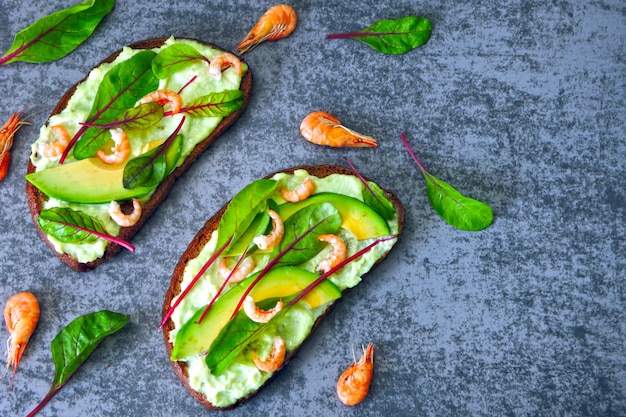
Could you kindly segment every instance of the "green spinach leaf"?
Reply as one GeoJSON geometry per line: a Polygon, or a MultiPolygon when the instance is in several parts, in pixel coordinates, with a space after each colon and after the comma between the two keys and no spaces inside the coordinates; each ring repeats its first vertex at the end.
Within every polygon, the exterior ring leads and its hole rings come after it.
{"type": "Polygon", "coordinates": [[[16,34],[12,45],[9,49],[0,59],[0,66],[17,61],[36,63],[47,62],[59,59],[67,55],[87,39],[93,32],[101,21],[113,8],[116,0],[86,0],[79,4],[53,13],[38,20],[20,31],[16,34]]]}
{"type": "Polygon", "coordinates": [[[83,212],[69,208],[59,207],[53,207],[53,208],[42,210],[37,219],[38,224],[44,232],[63,243],[82,244],[86,244],[93,243],[98,237],[120,245],[133,252],[136,250],[131,244],[111,235],[107,234],[104,228],[99,220],[83,212]]]}
{"type": "Polygon", "coordinates": [[[161,50],[152,63],[152,69],[156,76],[161,79],[167,78],[173,74],[184,69],[196,61],[200,60],[209,63],[209,60],[192,46],[183,44],[176,44],[161,50]]]}
{"type": "Polygon", "coordinates": [[[149,102],[127,109],[113,120],[111,122],[103,124],[96,124],[80,123],[84,126],[102,129],[111,129],[122,128],[127,131],[140,130],[146,129],[158,123],[164,116],[163,106],[155,102],[149,102]]]}
{"type": "Polygon", "coordinates": [[[403,54],[425,44],[430,38],[432,27],[431,22],[426,18],[414,16],[408,16],[393,20],[381,20],[360,31],[342,34],[338,34],[328,35],[326,39],[352,38],[367,44],[377,51],[386,54],[403,54]]]}
{"type": "Polygon", "coordinates": [[[284,234],[280,244],[275,246],[272,258],[282,252],[282,256],[278,263],[284,265],[295,265],[306,261],[312,258],[324,248],[326,244],[317,240],[321,234],[336,233],[340,228],[342,221],[339,211],[330,203],[325,202],[310,205],[300,210],[286,220],[284,224],[284,234]],[[295,239],[300,239],[293,247],[286,251],[295,239]]]}
{"type": "Polygon", "coordinates": [[[49,391],[43,399],[28,416],[32,416],[42,409],[68,381],[98,346],[104,338],[117,332],[127,324],[129,316],[105,310],[88,314],[75,319],[58,333],[52,341],[51,346],[52,357],[55,367],[55,375],[49,391]]]}
{"type": "Polygon", "coordinates": [[[181,111],[191,116],[198,117],[225,117],[239,109],[243,104],[243,92],[240,90],[228,90],[209,94],[198,98],[187,104],[181,111]]]}
{"type": "Polygon", "coordinates": [[[60,161],[62,163],[69,150],[73,147],[73,154],[76,159],[84,159],[95,155],[110,138],[109,130],[104,130],[88,126],[98,124],[106,124],[116,119],[128,109],[132,108],[146,94],[157,89],[159,80],[154,75],[151,68],[151,62],[156,54],[152,51],[141,51],[129,59],[118,64],[106,73],[99,87],[90,113],[85,123],[71,140],[60,161]]]}

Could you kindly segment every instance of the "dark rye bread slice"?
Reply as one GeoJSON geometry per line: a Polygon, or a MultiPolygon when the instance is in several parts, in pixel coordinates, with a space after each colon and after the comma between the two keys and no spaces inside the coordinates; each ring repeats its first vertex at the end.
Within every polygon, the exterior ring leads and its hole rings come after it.
{"type": "MultiPolygon", "coordinates": [[[[243,105],[235,112],[224,118],[217,127],[206,139],[199,143],[181,165],[177,168],[157,187],[149,201],[144,206],[140,220],[134,226],[123,228],[120,232],[119,238],[128,241],[139,231],[167,196],[173,187],[177,179],[181,177],[204,151],[238,119],[248,104],[251,96],[252,86],[252,74],[249,67],[242,79],[240,88],[243,93],[243,105]]],[[[108,244],[103,256],[89,263],[81,263],[66,254],[58,253],[38,224],[37,219],[47,197],[29,182],[26,181],[26,191],[29,208],[38,233],[59,259],[75,271],[82,272],[91,270],[102,263],[111,258],[121,250],[122,246],[112,243],[108,244]]],[[[127,46],[134,49],[153,49],[161,46],[169,38],[155,38],[137,42],[127,46]]],[[[73,86],[67,91],[50,114],[52,116],[61,112],[67,105],[69,100],[74,93],[78,85],[86,79],[86,77],[73,86]]],[[[102,61],[98,65],[111,62],[123,51],[119,50],[102,61]]],[[[194,39],[186,38],[220,50],[226,50],[214,44],[194,39]]],[[[31,173],[36,170],[30,159],[26,173],[31,173]]],[[[126,209],[123,203],[122,210],[126,209]]]]}
{"type": "MultiPolygon", "coordinates": [[[[212,233],[216,230],[227,207],[227,202],[216,214],[207,221],[194,237],[181,257],[172,274],[170,285],[166,293],[162,314],[165,318],[174,297],[182,291],[181,284],[185,268],[188,262],[197,257],[202,249],[211,238],[212,233]]],[[[215,410],[224,410],[231,409],[248,400],[258,393],[258,390],[239,400],[232,405],[225,407],[216,407],[201,394],[190,386],[188,373],[183,361],[170,361],[175,373],[194,398],[207,408],[215,410]]],[[[297,170],[303,169],[313,176],[323,178],[332,174],[354,175],[353,171],[347,168],[333,165],[318,165],[316,166],[301,166],[289,168],[269,175],[264,178],[270,178],[279,172],[292,173],[297,170]]],[[[405,215],[405,210],[400,200],[391,191],[385,191],[385,195],[392,203],[398,214],[398,236],[400,236],[403,230],[405,215]]],[[[169,339],[170,333],[173,329],[173,323],[170,319],[164,323],[163,332],[168,358],[171,357],[173,346],[169,339]]],[[[283,364],[263,386],[276,377],[279,373],[295,355],[302,345],[295,350],[287,353],[283,364]]],[[[316,329],[324,318],[331,312],[336,303],[332,303],[324,311],[314,324],[311,333],[316,329]]],[[[389,254],[386,254],[383,258],[379,259],[369,272],[389,254]]],[[[344,294],[349,291],[345,289],[344,294]]]]}

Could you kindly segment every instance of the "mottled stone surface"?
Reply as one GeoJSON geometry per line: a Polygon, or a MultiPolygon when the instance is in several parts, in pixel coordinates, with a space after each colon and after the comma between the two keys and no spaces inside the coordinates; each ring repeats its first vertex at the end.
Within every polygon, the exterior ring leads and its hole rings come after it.
{"type": "MultiPolygon", "coordinates": [[[[196,37],[232,50],[271,3],[250,1],[120,1],[90,39],[64,59],[44,64],[15,63],[0,69],[0,117],[4,122],[13,111],[25,110],[31,123],[16,136],[10,173],[0,185],[0,302],[16,292],[30,289],[41,300],[42,316],[10,389],[8,375],[0,384],[0,415],[26,415],[46,393],[54,373],[49,348],[53,336],[76,316],[104,308],[130,314],[130,325],[105,341],[40,416],[157,416],[210,415],[184,389],[171,370],[158,326],[163,298],[175,263],[203,222],[248,182],[281,168],[307,163],[343,163],[346,155],[363,173],[399,195],[407,208],[406,231],[387,261],[341,301],[284,372],[256,397],[228,415],[421,416],[626,416],[626,104],[626,7],[623,1],[468,1],[450,2],[308,1],[297,5],[298,29],[288,39],[263,44],[246,55],[255,83],[251,104],[241,119],[194,165],[144,229],[133,239],[137,254],[124,253],[90,273],[74,273],[58,261],[37,235],[27,209],[24,177],[31,141],[62,94],[100,60],[129,42],[170,35],[196,37]],[[489,203],[495,212],[494,225],[479,233],[457,231],[440,219],[428,203],[423,178],[398,139],[402,131],[430,171],[467,195],[489,203]],[[419,14],[433,22],[432,38],[425,46],[400,56],[383,55],[354,40],[325,40],[325,34],[359,30],[377,20],[419,14]],[[375,149],[329,149],[304,142],[297,128],[306,113],[320,108],[334,114],[348,126],[376,137],[381,145],[375,149]],[[336,377],[352,361],[352,349],[371,341],[376,344],[376,370],[369,397],[355,409],[341,405],[334,394],[336,377]]],[[[37,18],[74,3],[70,1],[29,2],[0,0],[0,50],[8,50],[14,34],[37,18]]]]}

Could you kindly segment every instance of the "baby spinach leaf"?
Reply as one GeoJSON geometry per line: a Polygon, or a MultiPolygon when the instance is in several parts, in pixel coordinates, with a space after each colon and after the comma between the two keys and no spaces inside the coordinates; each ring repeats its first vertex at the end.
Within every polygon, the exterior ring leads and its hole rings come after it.
{"type": "Polygon", "coordinates": [[[17,61],[36,63],[47,62],[59,59],[67,55],[87,39],[93,32],[101,21],[113,8],[116,0],[86,0],[79,4],[53,13],[38,20],[20,31],[16,34],[12,45],[9,49],[0,59],[0,66],[17,61]]]}
{"type": "Polygon", "coordinates": [[[129,320],[129,316],[107,310],[103,310],[79,317],[75,319],[55,336],[51,343],[51,350],[53,362],[55,366],[55,375],[49,391],[43,399],[28,416],[33,416],[44,407],[75,373],[102,341],[106,337],[115,333],[124,327],[129,320]]]}
{"type": "Polygon", "coordinates": [[[308,206],[300,210],[286,220],[284,224],[284,235],[279,245],[274,248],[273,258],[279,253],[283,253],[297,238],[301,239],[283,255],[278,264],[288,264],[295,265],[306,261],[312,258],[324,248],[326,244],[317,240],[321,234],[336,233],[340,228],[342,221],[339,211],[330,203],[324,202],[308,206]],[[303,238],[300,237],[306,233],[303,238]]]}
{"type": "Polygon", "coordinates": [[[377,51],[387,54],[403,54],[425,44],[430,38],[432,28],[431,23],[428,19],[415,16],[407,16],[393,20],[381,20],[360,31],[348,33],[328,35],[326,39],[352,38],[367,44],[377,51]]]}
{"type": "Polygon", "coordinates": [[[221,92],[209,94],[198,98],[187,104],[181,111],[191,116],[198,117],[225,117],[237,110],[243,105],[243,92],[240,90],[226,90],[221,92]]]}
{"type": "Polygon", "coordinates": [[[109,131],[87,126],[97,124],[107,124],[114,120],[128,109],[134,107],[137,102],[148,93],[157,89],[159,80],[155,77],[151,69],[151,62],[156,54],[152,51],[141,51],[129,59],[119,63],[106,73],[99,87],[90,113],[85,123],[73,137],[61,158],[60,162],[62,163],[70,149],[74,149],[73,154],[76,159],[83,159],[93,156],[110,138],[109,131]]]}
{"type": "Polygon", "coordinates": [[[184,124],[185,118],[183,117],[174,132],[159,146],[151,150],[132,159],[125,165],[122,179],[124,188],[131,189],[141,186],[148,187],[155,187],[163,181],[168,174],[174,169],[179,155],[182,142],[182,138],[178,133],[184,124]]]}
{"type": "Polygon", "coordinates": [[[242,234],[247,230],[257,215],[257,214],[266,209],[268,202],[268,198],[275,190],[279,185],[278,181],[262,179],[253,182],[245,187],[236,195],[232,199],[222,217],[218,229],[218,240],[215,247],[220,247],[229,239],[231,239],[231,244],[237,241],[242,234]]]}
{"type": "Polygon", "coordinates": [[[82,244],[86,244],[93,243],[97,238],[101,238],[111,242],[116,243],[134,252],[135,248],[129,243],[108,234],[107,233],[99,220],[83,212],[69,208],[59,207],[53,207],[53,208],[42,210],[37,220],[38,224],[44,232],[63,243],[82,244]]]}
{"type": "Polygon", "coordinates": [[[401,138],[407,150],[418,166],[423,174],[426,182],[427,192],[428,197],[431,204],[438,214],[448,223],[457,229],[469,231],[479,231],[484,229],[492,223],[493,219],[493,215],[491,207],[484,203],[465,196],[444,181],[438,179],[429,173],[421,162],[412,151],[404,135],[401,132],[401,138]]]}
{"type": "Polygon", "coordinates": [[[190,45],[180,44],[176,44],[161,50],[152,63],[152,70],[159,79],[163,79],[167,78],[173,74],[184,69],[196,61],[202,60],[209,63],[209,60],[203,55],[190,45]]]}

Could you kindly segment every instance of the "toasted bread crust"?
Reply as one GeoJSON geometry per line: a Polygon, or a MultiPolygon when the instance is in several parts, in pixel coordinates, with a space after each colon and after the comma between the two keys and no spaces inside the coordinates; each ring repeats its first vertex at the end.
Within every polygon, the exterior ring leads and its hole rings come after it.
{"type": "MultiPolygon", "coordinates": [[[[207,221],[194,237],[176,265],[172,275],[170,285],[166,293],[162,313],[162,318],[166,315],[174,297],[182,291],[181,286],[184,271],[187,263],[197,257],[204,246],[211,238],[212,234],[217,228],[224,213],[228,206],[227,202],[216,214],[207,221]]],[[[217,407],[210,402],[200,393],[196,391],[190,386],[188,373],[183,362],[179,361],[170,361],[175,373],[194,398],[207,408],[215,410],[225,410],[233,408],[255,396],[258,390],[239,400],[235,403],[226,407],[217,407]]],[[[333,165],[319,165],[315,166],[298,166],[276,172],[265,177],[270,178],[280,172],[292,174],[296,170],[303,169],[313,176],[323,178],[332,174],[354,175],[353,171],[347,168],[333,165]]],[[[392,203],[398,214],[398,237],[402,233],[405,216],[405,210],[400,200],[392,192],[386,191],[386,196],[392,203]]],[[[163,325],[163,332],[168,358],[171,357],[173,346],[169,339],[170,333],[173,329],[173,323],[171,319],[163,325]]],[[[300,347],[295,350],[287,353],[284,363],[280,369],[274,373],[270,379],[264,383],[263,387],[277,376],[282,368],[294,357],[300,347]]],[[[314,324],[311,333],[318,327],[321,322],[332,310],[336,303],[331,303],[318,318],[314,324]]],[[[378,260],[370,271],[388,255],[378,260]]]]}
{"type": "MultiPolygon", "coordinates": [[[[240,88],[243,93],[243,105],[235,112],[224,118],[217,127],[206,139],[199,143],[185,160],[182,165],[177,168],[158,186],[150,199],[144,206],[140,220],[135,225],[122,229],[118,237],[123,240],[128,241],[137,233],[165,199],[173,187],[177,179],[182,176],[202,153],[238,119],[245,109],[250,99],[252,88],[252,74],[249,67],[242,79],[240,88]]],[[[84,272],[91,270],[117,254],[122,249],[120,245],[112,243],[108,244],[103,256],[89,263],[81,263],[67,254],[58,253],[48,238],[46,233],[38,226],[37,220],[47,197],[27,180],[26,185],[26,191],[29,209],[37,231],[46,244],[50,247],[57,257],[75,271],[84,272]]],[[[132,43],[129,47],[135,49],[153,49],[161,46],[169,38],[155,38],[132,43]]],[[[86,77],[73,86],[67,91],[50,114],[52,116],[61,112],[67,105],[69,100],[74,93],[78,85],[86,79],[86,77]]],[[[123,51],[119,50],[102,61],[98,65],[111,62],[123,51]]],[[[195,39],[189,39],[220,50],[225,50],[217,45],[195,39]]],[[[35,167],[29,159],[27,174],[35,171],[35,167]]]]}

